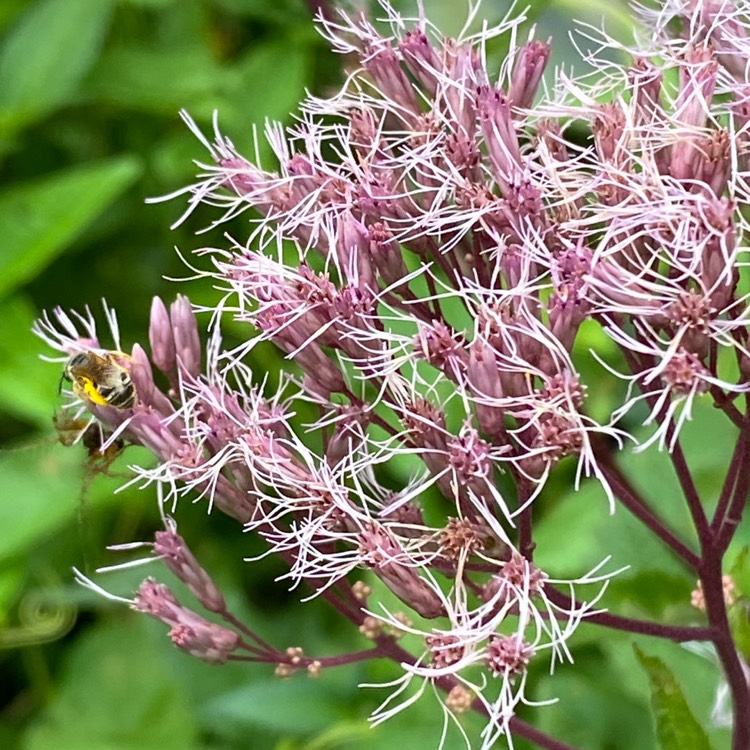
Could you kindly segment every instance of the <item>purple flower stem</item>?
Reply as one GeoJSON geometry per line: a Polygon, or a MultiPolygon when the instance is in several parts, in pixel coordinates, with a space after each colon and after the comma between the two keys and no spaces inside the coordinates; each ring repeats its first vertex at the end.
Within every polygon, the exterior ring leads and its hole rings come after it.
{"type": "MultiPolygon", "coordinates": [[[[696,488],[679,441],[673,441],[674,433],[674,424],[671,420],[666,429],[666,443],[673,446],[669,454],[699,538],[703,539],[709,532],[709,523],[696,488]]],[[[646,402],[652,410],[656,407],[658,397],[641,386],[646,402]]],[[[632,371],[635,375],[641,370],[623,348],[632,371]]],[[[656,420],[662,424],[668,407],[666,403],[656,415],[656,420]]]]}
{"type": "MultiPolygon", "coordinates": [[[[717,634],[713,627],[669,625],[651,621],[622,616],[608,612],[600,612],[586,616],[585,622],[634,633],[668,639],[676,642],[697,641],[713,641],[717,634]]],[[[563,592],[546,583],[544,591],[552,602],[564,608],[570,608],[572,604],[570,598],[563,592]]]]}
{"type": "MultiPolygon", "coordinates": [[[[679,442],[675,444],[670,456],[697,531],[702,553],[696,567],[700,575],[709,625],[712,632],[711,639],[715,646],[732,696],[734,721],[733,750],[746,750],[750,745],[750,692],[741,659],[734,644],[728,619],[722,579],[722,559],[740,521],[750,489],[750,457],[748,449],[748,424],[746,416],[740,420],[741,431],[729,466],[713,523],[709,524],[679,442]]],[[[671,442],[674,431],[673,423],[667,426],[667,441],[671,442]]],[[[723,407],[730,419],[737,425],[737,415],[732,416],[732,410],[723,407]]],[[[656,399],[648,394],[646,399],[653,408],[656,399]]],[[[657,528],[647,524],[658,534],[657,528]]]]}
{"type": "Polygon", "coordinates": [[[321,667],[334,667],[381,657],[381,649],[376,646],[371,648],[329,657],[321,657],[317,658],[306,656],[297,657],[294,661],[286,654],[276,651],[268,658],[261,659],[247,656],[230,655],[227,660],[250,662],[271,662],[279,664],[287,664],[299,668],[303,668],[316,663],[321,667]]]}
{"type": "Polygon", "coordinates": [[[741,434],[737,444],[741,446],[737,454],[738,469],[731,501],[726,513],[722,518],[721,526],[714,544],[719,554],[723,555],[727,549],[741,520],[747,501],[750,490],[750,443],[747,425],[741,434]]]}
{"type": "Polygon", "coordinates": [[[264,640],[242,622],[227,609],[219,613],[223,619],[256,643],[258,647],[267,651],[274,653],[277,651],[271,644],[264,640]]]}
{"type": "Polygon", "coordinates": [[[724,522],[741,467],[747,462],[748,441],[747,429],[743,422],[742,430],[736,443],[732,457],[717,505],[711,525],[711,531],[714,535],[718,534],[724,522]]]}
{"type": "Polygon", "coordinates": [[[691,626],[667,625],[660,623],[622,616],[606,612],[588,616],[585,621],[608,627],[630,632],[667,639],[677,642],[698,641],[709,641],[715,639],[716,633],[713,627],[691,626]]]}
{"type": "MultiPolygon", "coordinates": [[[[576,747],[548,735],[525,722],[517,717],[512,717],[508,723],[511,731],[535,743],[545,750],[579,750],[576,747]]],[[[393,638],[378,639],[378,644],[381,657],[389,658],[398,663],[416,664],[418,660],[410,653],[397,644],[393,638]]],[[[459,682],[453,677],[448,675],[435,678],[434,683],[447,693],[459,682]]],[[[472,708],[479,713],[487,714],[486,707],[479,699],[475,699],[472,704],[472,708]]]]}
{"type": "Polygon", "coordinates": [[[740,410],[733,404],[732,399],[728,397],[726,393],[717,386],[713,385],[710,388],[710,392],[714,400],[716,407],[722,410],[726,415],[738,428],[742,428],[744,424],[744,416],[740,410]]]}
{"type": "MultiPolygon", "coordinates": [[[[338,582],[319,594],[324,598],[343,615],[349,619],[358,626],[362,624],[364,620],[361,603],[357,601],[351,591],[351,589],[347,583],[338,582]]],[[[313,588],[317,589],[323,587],[323,582],[309,580],[308,578],[304,580],[313,588]]]]}
{"type": "Polygon", "coordinates": [[[244,661],[249,661],[261,663],[276,662],[279,654],[278,650],[274,649],[267,650],[256,647],[241,639],[236,647],[248,652],[252,655],[236,656],[229,655],[228,658],[244,661]]]}
{"type": "Polygon", "coordinates": [[[427,283],[431,298],[431,305],[435,312],[434,315],[434,320],[438,320],[442,322],[446,322],[441,309],[438,297],[438,293],[434,279],[431,274],[426,274],[426,283],[427,283]]]}
{"type": "MultiPolygon", "coordinates": [[[[710,536],[710,529],[709,522],[683,452],[679,441],[675,441],[673,449],[669,454],[699,537],[701,541],[710,536]]],[[[674,424],[670,423],[667,428],[667,441],[671,444],[674,433],[674,424]]]]}
{"type": "Polygon", "coordinates": [[[600,468],[606,480],[624,506],[650,529],[693,569],[697,570],[700,562],[700,557],[686,546],[652,511],[646,502],[622,474],[612,460],[607,449],[602,450],[603,441],[593,438],[594,451],[600,462],[600,468]]]}
{"type": "MultiPolygon", "coordinates": [[[[706,537],[701,539],[703,553],[700,570],[700,577],[709,624],[717,631],[713,640],[731,692],[734,711],[733,750],[746,750],[750,745],[750,691],[740,655],[734,643],[728,618],[723,586],[722,567],[723,557],[741,519],[750,489],[750,462],[748,434],[748,418],[746,417],[729,467],[713,524],[706,537]],[[724,500],[731,496],[731,501],[724,500]]],[[[746,409],[750,405],[746,396],[746,409]]]]}
{"type": "MultiPolygon", "coordinates": [[[[675,431],[674,422],[670,419],[670,423],[666,425],[666,443],[672,447],[668,454],[672,463],[699,538],[702,543],[711,537],[709,522],[679,441],[674,439],[675,431]]],[[[642,391],[649,406],[654,409],[657,402],[656,394],[650,393],[642,387],[642,391]]],[[[657,422],[663,423],[668,408],[666,403],[656,415],[657,422]]],[[[626,354],[632,372],[636,374],[639,370],[634,368],[635,362],[626,354]]]]}
{"type": "Polygon", "coordinates": [[[715,631],[713,641],[725,674],[732,697],[734,722],[732,750],[746,750],[750,745],[750,692],[740,657],[734,644],[729,624],[723,590],[722,573],[722,563],[723,551],[718,547],[705,549],[701,569],[701,578],[708,622],[715,631]]]}
{"type": "Polygon", "coordinates": [[[546,750],[576,750],[575,746],[573,746],[549,736],[527,723],[517,717],[512,717],[509,722],[510,729],[519,735],[525,737],[546,750]]]}

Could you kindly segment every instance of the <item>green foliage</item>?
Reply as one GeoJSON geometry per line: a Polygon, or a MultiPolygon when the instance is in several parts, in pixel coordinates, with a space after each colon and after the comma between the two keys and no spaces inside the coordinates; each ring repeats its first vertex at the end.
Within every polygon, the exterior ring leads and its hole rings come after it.
{"type": "Polygon", "coordinates": [[[113,8],[112,0],[43,0],[31,4],[4,41],[0,53],[0,78],[3,82],[0,92],[0,140],[10,139],[22,128],[66,104],[76,96],[78,86],[97,60],[106,33],[113,8]]]}
{"type": "Polygon", "coordinates": [[[23,184],[17,184],[0,194],[0,231],[3,237],[3,254],[0,260],[0,298],[41,272],[58,254],[62,253],[91,221],[106,210],[110,203],[135,182],[140,172],[138,161],[133,157],[121,157],[66,170],[23,184]]]}
{"type": "Polygon", "coordinates": [[[744,546],[739,553],[729,569],[729,574],[735,587],[734,596],[734,602],[728,606],[728,613],[733,639],[738,650],[742,655],[746,662],[750,661],[750,583],[748,579],[750,572],[748,564],[749,547],[744,546]]]}
{"type": "Polygon", "coordinates": [[[600,632],[593,633],[589,630],[590,640],[575,648],[575,665],[558,667],[553,676],[538,674],[534,699],[559,699],[558,703],[534,717],[535,724],[547,732],[554,732],[576,747],[618,750],[654,747],[655,738],[651,725],[648,708],[643,699],[642,686],[632,678],[632,665],[623,660],[623,652],[633,652],[627,640],[614,636],[614,643],[608,637],[606,646],[601,646],[603,639],[600,632]],[[617,705],[617,711],[610,710],[613,704],[617,705]]]}
{"type": "Polygon", "coordinates": [[[36,312],[26,295],[18,294],[0,302],[0,317],[4,322],[4,334],[0,341],[0,407],[5,414],[37,426],[42,429],[50,427],[53,408],[50,397],[56,391],[59,375],[50,366],[40,360],[35,350],[37,339],[30,331],[36,312]]]}
{"type": "Polygon", "coordinates": [[[734,642],[738,651],[746,661],[750,660],[750,607],[746,598],[742,598],[729,607],[728,615],[732,634],[734,642]]]}
{"type": "Polygon", "coordinates": [[[303,674],[287,680],[280,680],[269,673],[265,676],[248,682],[235,690],[217,695],[206,707],[206,716],[210,718],[211,723],[221,727],[224,732],[240,738],[249,736],[255,731],[302,736],[308,736],[322,732],[343,718],[342,711],[346,706],[348,690],[339,688],[336,696],[328,680],[313,680],[303,674]],[[294,711],[289,711],[289,705],[294,706],[294,711]]]}
{"type": "Polygon", "coordinates": [[[656,724],[658,740],[662,750],[682,750],[687,747],[696,750],[711,750],[711,745],[705,732],[690,709],[681,688],[674,675],[662,660],[657,657],[647,655],[637,647],[635,647],[636,654],[641,665],[648,675],[651,694],[651,703],[656,724]]]}
{"type": "MultiPolygon", "coordinates": [[[[540,506],[540,519],[535,531],[538,548],[538,564],[562,577],[573,576],[611,556],[609,570],[625,566],[629,569],[616,580],[615,587],[633,576],[655,572],[656,585],[660,579],[665,598],[673,597],[675,582],[679,581],[683,592],[689,592],[696,581],[687,575],[684,567],[655,536],[621,505],[612,516],[602,489],[597,483],[584,483],[577,492],[569,481],[562,492],[547,491],[540,506]]],[[[666,451],[648,450],[638,454],[629,445],[618,456],[618,464],[646,499],[654,504],[657,513],[667,526],[695,547],[695,535],[674,470],[666,451]]],[[[705,398],[695,404],[693,422],[687,424],[682,434],[689,464],[702,497],[715,499],[718,495],[726,459],[731,453],[735,430],[725,422],[705,398]]],[[[653,585],[643,592],[644,611],[653,611],[653,585]]],[[[643,441],[649,433],[634,430],[635,436],[643,441]]]]}
{"type": "Polygon", "coordinates": [[[151,747],[166,750],[193,750],[199,747],[196,722],[175,675],[167,671],[160,645],[150,641],[130,616],[129,621],[122,621],[115,626],[106,625],[93,630],[73,650],[62,672],[58,691],[41,718],[26,735],[26,750],[50,750],[63,747],[69,750],[128,750],[151,747]],[[122,648],[124,640],[129,646],[122,648]]]}
{"type": "MultiPolygon", "coordinates": [[[[107,625],[81,626],[57,644],[82,610],[87,621],[100,622],[105,606],[71,583],[73,565],[91,573],[96,566],[115,562],[105,545],[150,536],[157,521],[152,493],[129,490],[115,495],[129,462],[149,463],[145,452],[130,448],[108,470],[113,477],[101,475],[82,447],[58,445],[51,419],[59,404],[60,367],[38,359],[44,348],[29,329],[41,310],[55,306],[100,312],[102,296],[117,308],[125,346],[144,339],[151,296],[160,293],[169,301],[180,290],[162,278],[186,275],[173,246],[196,247],[193,232],[214,217],[199,213],[184,229],[170,230],[184,205],[144,206],[144,198],[166,193],[193,181],[196,159],[206,159],[205,149],[177,117],[185,106],[210,135],[212,111],[220,109],[223,126],[242,149],[252,151],[252,124],[263,126],[265,117],[286,118],[308,87],[315,90],[338,69],[311,27],[308,8],[296,0],[234,4],[209,0],[22,0],[0,3],[0,234],[0,319],[0,468],[2,537],[0,541],[0,645],[9,710],[0,712],[0,747],[176,748],[248,746],[199,711],[210,698],[242,689],[251,673],[246,666],[217,670],[184,657],[176,664],[158,665],[173,654],[161,628],[140,633],[121,606],[112,611],[107,625]],[[211,686],[210,694],[185,691],[185,684],[211,686]],[[13,708],[12,694],[23,695],[23,711],[13,708]],[[188,663],[201,675],[183,679],[188,663]],[[28,618],[31,605],[37,608],[33,624],[28,618]]],[[[216,294],[208,283],[190,288],[195,299],[212,300],[216,294]]],[[[142,572],[119,591],[130,596],[142,572]]],[[[230,554],[235,567],[245,551],[235,546],[230,554]]],[[[270,733],[263,730],[267,748],[275,744],[270,733]]],[[[245,231],[238,220],[235,234],[245,231]]]]}

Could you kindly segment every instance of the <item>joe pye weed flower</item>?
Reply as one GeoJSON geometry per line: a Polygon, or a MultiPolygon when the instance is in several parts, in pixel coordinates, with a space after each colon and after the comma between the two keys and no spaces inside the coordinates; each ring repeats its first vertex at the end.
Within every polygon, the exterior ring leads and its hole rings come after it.
{"type": "MultiPolygon", "coordinates": [[[[281,676],[382,656],[394,660],[392,689],[371,719],[382,722],[429,693],[442,709],[442,740],[453,722],[468,746],[487,748],[522,736],[545,748],[572,748],[517,717],[524,705],[536,705],[529,665],[573,662],[569,642],[580,622],[680,642],[706,641],[724,671],[720,689],[731,695],[734,750],[750,747],[750,707],[745,660],[732,639],[743,597],[725,598],[727,549],[737,531],[750,487],[746,263],[750,102],[750,6],[745,2],[686,0],[639,8],[639,44],[627,49],[600,31],[587,29],[593,73],[579,79],[561,70],[541,87],[551,42],[524,36],[524,15],[514,8],[496,27],[481,23],[481,6],[472,5],[465,31],[456,39],[443,37],[423,13],[406,20],[383,0],[380,24],[359,15],[328,13],[318,20],[320,31],[350,64],[342,90],[327,99],[308,95],[289,128],[270,122],[264,131],[277,159],[272,167],[247,161],[215,123],[211,139],[185,113],[183,117],[210,153],[195,183],[171,196],[219,208],[216,226],[243,213],[250,235],[197,251],[196,265],[223,293],[214,308],[194,308],[186,297],[153,302],[148,351],[136,343],[125,360],[138,403],[127,410],[72,398],[69,408],[86,408],[111,436],[146,446],[158,460],[154,468],[133,467],[135,483],[157,486],[166,523],[149,548],[191,591],[200,607],[180,601],[165,585],[147,578],[130,603],[168,625],[175,645],[212,663],[239,660],[273,663],[281,676]],[[616,568],[607,559],[570,581],[535,565],[535,503],[556,476],[600,484],[610,512],[632,513],[700,584],[700,606],[685,623],[638,619],[605,610],[600,601],[616,568]],[[306,655],[299,645],[274,644],[230,613],[220,591],[176,530],[180,502],[187,498],[234,518],[286,564],[285,581],[305,598],[322,596],[371,641],[362,651],[326,657],[306,655]],[[698,401],[714,404],[736,436],[718,497],[703,497],[683,447],[683,429],[698,401]],[[620,449],[662,451],[673,467],[694,531],[673,528],[617,461],[620,449]],[[274,387],[248,365],[256,345],[272,341],[288,362],[274,387]],[[232,348],[222,342],[222,320],[245,323],[246,339],[232,348]],[[590,404],[601,383],[621,398],[604,416],[590,404]],[[467,735],[459,715],[475,709],[487,721],[479,738],[467,735]],[[489,64],[487,46],[498,38],[510,48],[499,67],[489,64]],[[320,416],[303,425],[295,413],[305,402],[320,416]],[[207,313],[203,349],[195,312],[207,313]]],[[[110,334],[100,339],[93,316],[56,310],[38,321],[37,333],[65,358],[82,350],[121,349],[114,312],[105,311],[110,334]]],[[[561,538],[558,544],[586,546],[590,539],[561,538]]]]}

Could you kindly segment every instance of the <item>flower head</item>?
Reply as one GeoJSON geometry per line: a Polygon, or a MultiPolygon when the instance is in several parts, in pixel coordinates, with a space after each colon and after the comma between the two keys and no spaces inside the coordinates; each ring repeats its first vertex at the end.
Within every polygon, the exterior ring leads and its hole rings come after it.
{"type": "MultiPolygon", "coordinates": [[[[373,719],[382,721],[412,702],[429,686],[447,688],[446,715],[479,704],[487,717],[483,748],[507,734],[518,705],[526,702],[527,666],[546,655],[551,665],[573,659],[566,643],[582,619],[592,613],[606,583],[587,602],[560,599],[557,581],[532,563],[532,506],[561,464],[575,465],[575,487],[588,476],[601,482],[614,509],[610,454],[628,438],[618,423],[636,414],[652,433],[642,443],[674,449],[696,398],[713,398],[722,405],[748,390],[747,297],[739,284],[747,226],[750,89],[740,79],[750,59],[745,23],[724,1],[668,1],[651,21],[651,38],[632,50],[627,68],[591,57],[601,76],[593,85],[563,76],[537,103],[549,42],[518,37],[522,16],[450,40],[433,28],[422,14],[408,22],[385,1],[386,30],[357,15],[320,18],[321,31],[336,50],[358,60],[340,92],[328,98],[307,97],[291,127],[269,124],[265,132],[278,162],[272,171],[247,161],[215,125],[212,142],[184,115],[212,157],[196,184],[186,189],[189,211],[200,201],[224,210],[217,223],[244,214],[251,226],[249,239],[228,249],[203,248],[218,286],[228,291],[212,320],[212,337],[202,352],[195,312],[186,298],[152,304],[149,355],[136,344],[130,373],[140,398],[127,415],[95,405],[97,419],[152,450],[158,466],[136,469],[136,481],[157,484],[173,506],[189,495],[238,520],[288,565],[282,578],[327,597],[381,647],[394,631],[414,637],[420,649],[398,652],[402,673],[373,719]],[[585,326],[594,326],[611,340],[620,358],[598,370],[627,382],[625,399],[596,419],[578,345],[585,326]],[[247,358],[268,341],[277,347],[287,364],[276,389],[253,373],[247,358]],[[228,315],[247,335],[233,350],[223,345],[219,324],[228,315]],[[511,48],[498,70],[488,64],[488,42],[506,35],[511,48]],[[591,142],[578,147],[565,131],[573,118],[590,124],[591,142]],[[345,577],[366,570],[373,585],[366,597],[353,592],[345,577]],[[392,613],[376,599],[385,586],[409,611],[392,613]],[[301,425],[298,405],[315,406],[315,420],[301,425]],[[666,37],[674,19],[685,21],[682,38],[666,37]]],[[[177,645],[208,660],[224,661],[237,646],[230,634],[186,613],[167,589],[147,581],[135,606],[170,624],[177,645]]],[[[157,537],[155,549],[209,610],[222,611],[224,598],[170,527],[157,537]]],[[[56,312],[36,327],[45,340],[68,355],[81,346],[99,347],[92,318],[56,312]]],[[[607,578],[590,572],[574,583],[599,585],[607,578]]],[[[115,317],[107,313],[118,350],[115,317]]]]}

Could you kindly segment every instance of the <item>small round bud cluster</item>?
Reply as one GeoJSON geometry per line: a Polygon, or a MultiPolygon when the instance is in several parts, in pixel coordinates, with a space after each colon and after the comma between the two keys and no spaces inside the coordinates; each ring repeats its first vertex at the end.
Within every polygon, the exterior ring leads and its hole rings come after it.
{"type": "Polygon", "coordinates": [[[483,548],[485,536],[479,526],[466,519],[453,517],[448,519],[446,527],[441,531],[439,539],[440,549],[443,555],[450,560],[457,560],[463,555],[470,556],[483,548]]]}
{"type": "Polygon", "coordinates": [[[371,587],[363,581],[359,580],[352,585],[352,592],[356,599],[363,602],[371,595],[372,591],[371,587]]]}
{"type": "Polygon", "coordinates": [[[432,664],[438,669],[455,664],[463,658],[465,651],[465,647],[455,635],[447,634],[434,634],[426,636],[425,642],[431,653],[432,664]]]}
{"type": "Polygon", "coordinates": [[[473,692],[460,683],[453,686],[445,700],[446,707],[455,714],[461,714],[466,712],[471,708],[475,695],[473,692]]]}
{"type": "Polygon", "coordinates": [[[383,634],[383,622],[372,616],[366,616],[359,628],[360,633],[369,639],[374,640],[383,634]]]}
{"type": "Polygon", "coordinates": [[[274,672],[277,677],[288,678],[292,676],[296,671],[295,667],[287,663],[279,663],[275,668],[274,672]]]}
{"type": "Polygon", "coordinates": [[[509,560],[504,563],[500,572],[488,580],[482,588],[481,597],[486,603],[497,599],[500,605],[515,598],[517,592],[527,592],[528,597],[534,597],[540,595],[548,576],[540,569],[517,553],[514,553],[509,560]]]}
{"type": "Polygon", "coordinates": [[[313,678],[317,678],[320,676],[322,669],[322,663],[318,660],[312,660],[307,666],[307,672],[309,677],[313,678]]]}
{"type": "MultiPolygon", "coordinates": [[[[729,573],[722,576],[722,589],[724,601],[727,607],[732,606],[736,601],[736,585],[733,578],[729,573]]],[[[701,580],[696,582],[696,587],[691,593],[691,605],[696,608],[702,611],[706,610],[705,601],[705,597],[701,580]]]]}
{"type": "Polygon", "coordinates": [[[501,675],[513,676],[523,673],[534,653],[533,648],[525,642],[520,634],[504,635],[493,634],[488,640],[486,661],[487,665],[496,676],[501,675]]]}
{"type": "Polygon", "coordinates": [[[401,638],[406,635],[408,629],[412,627],[412,621],[404,611],[398,611],[392,614],[392,621],[387,624],[386,628],[385,628],[389,635],[397,639],[401,638]],[[399,627],[399,623],[402,627],[399,627]]]}
{"type": "Polygon", "coordinates": [[[705,378],[710,377],[710,373],[697,356],[681,347],[671,357],[664,366],[662,381],[674,393],[678,395],[685,395],[695,392],[706,392],[710,386],[705,378]]]}
{"type": "Polygon", "coordinates": [[[300,647],[286,647],[285,652],[290,664],[294,666],[299,666],[304,658],[304,650],[300,647]]]}

